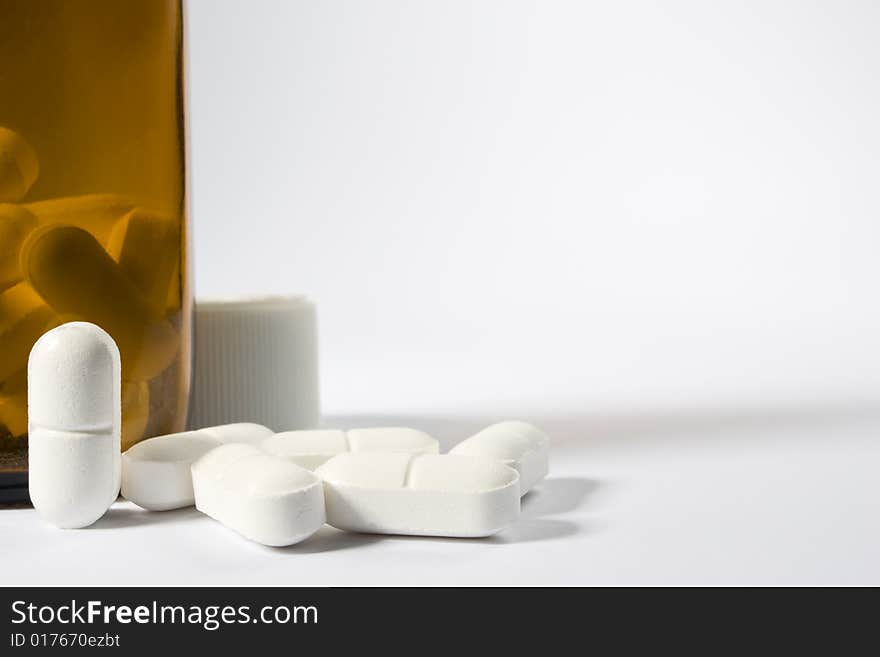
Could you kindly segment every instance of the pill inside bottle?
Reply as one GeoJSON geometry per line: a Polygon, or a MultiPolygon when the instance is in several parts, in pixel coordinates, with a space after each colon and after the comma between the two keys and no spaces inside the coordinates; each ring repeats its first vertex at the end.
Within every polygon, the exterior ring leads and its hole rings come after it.
{"type": "Polygon", "coordinates": [[[0,503],[26,501],[28,471],[27,386],[23,383],[28,354],[42,334],[67,322],[89,322],[106,331],[119,347],[122,364],[122,443],[126,448],[149,437],[182,431],[186,426],[189,398],[192,324],[191,269],[188,257],[187,147],[184,96],[184,17],[182,0],[90,0],[88,9],[68,0],[4,2],[0,16],[0,318],[0,503]]]}

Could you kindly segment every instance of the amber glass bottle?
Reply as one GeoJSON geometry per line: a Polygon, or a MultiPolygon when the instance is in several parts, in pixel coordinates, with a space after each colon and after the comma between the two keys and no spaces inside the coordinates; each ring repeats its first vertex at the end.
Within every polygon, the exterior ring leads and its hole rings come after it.
{"type": "Polygon", "coordinates": [[[181,0],[0,0],[0,503],[20,498],[26,483],[27,446],[26,367],[30,347],[44,331],[70,320],[90,321],[104,327],[117,341],[123,360],[123,449],[147,436],[182,430],[186,421],[191,355],[191,295],[187,243],[186,155],[183,62],[183,9],[181,0]]]}

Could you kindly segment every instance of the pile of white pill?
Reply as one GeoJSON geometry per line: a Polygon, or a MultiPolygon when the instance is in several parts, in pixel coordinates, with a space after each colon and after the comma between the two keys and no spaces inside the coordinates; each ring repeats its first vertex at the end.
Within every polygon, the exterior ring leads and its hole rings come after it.
{"type": "Polygon", "coordinates": [[[515,522],[520,512],[520,498],[548,474],[549,439],[542,431],[524,422],[508,421],[495,424],[456,445],[448,454],[440,455],[438,442],[426,433],[405,427],[275,432],[261,425],[243,422],[156,437],[137,443],[120,456],[120,354],[111,337],[99,327],[85,322],[70,322],[47,332],[34,346],[28,364],[29,490],[35,509],[51,524],[64,528],[84,528],[99,519],[121,493],[128,500],[153,512],[192,506],[246,538],[270,546],[292,545],[311,536],[326,523],[343,531],[453,537],[486,537],[515,522]]]}

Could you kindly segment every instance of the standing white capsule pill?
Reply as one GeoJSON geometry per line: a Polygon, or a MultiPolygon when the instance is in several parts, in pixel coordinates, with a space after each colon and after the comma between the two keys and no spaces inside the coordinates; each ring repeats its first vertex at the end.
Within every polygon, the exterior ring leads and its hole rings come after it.
{"type": "Polygon", "coordinates": [[[28,364],[29,492],[34,507],[46,521],[61,528],[81,528],[92,524],[104,514],[119,494],[121,474],[120,438],[121,418],[121,367],[119,350],[110,335],[96,325],[84,322],[70,322],[48,331],[36,343],[31,351],[28,364]]]}

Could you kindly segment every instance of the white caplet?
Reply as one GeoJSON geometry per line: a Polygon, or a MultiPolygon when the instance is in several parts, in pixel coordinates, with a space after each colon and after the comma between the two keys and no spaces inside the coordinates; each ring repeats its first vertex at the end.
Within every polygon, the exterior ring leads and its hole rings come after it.
{"type": "Polygon", "coordinates": [[[191,468],[192,463],[210,450],[224,443],[204,431],[190,431],[156,437],[136,443],[122,455],[122,496],[147,510],[162,511],[192,506],[194,502],[191,468]]]}
{"type": "Polygon", "coordinates": [[[36,343],[31,351],[28,366],[29,466],[29,494],[34,507],[45,520],[61,528],[81,528],[92,524],[104,514],[119,494],[121,474],[120,441],[121,413],[121,370],[119,350],[110,335],[96,325],[84,322],[70,322],[48,331],[36,343]]]}
{"type": "Polygon", "coordinates": [[[460,537],[481,537],[496,533],[518,518],[520,507],[517,471],[496,460],[477,457],[441,455],[412,455],[404,453],[350,452],[335,456],[317,469],[315,473],[323,479],[328,524],[340,529],[368,533],[460,537]]]}
{"type": "Polygon", "coordinates": [[[476,456],[498,459],[518,471],[520,476],[520,494],[524,495],[547,475],[549,468],[549,436],[536,427],[523,421],[504,421],[489,426],[452,448],[448,454],[476,456]]]}
{"type": "Polygon", "coordinates": [[[202,433],[208,435],[222,443],[256,443],[265,438],[274,434],[273,430],[261,424],[242,422],[208,427],[198,430],[202,433]]]}
{"type": "Polygon", "coordinates": [[[258,446],[266,452],[313,470],[334,456],[349,452],[402,452],[412,454],[437,454],[439,450],[439,442],[424,432],[409,428],[394,427],[347,430],[307,430],[283,432],[262,439],[258,446]]]}
{"type": "Polygon", "coordinates": [[[196,508],[248,539],[269,546],[285,546],[300,542],[317,531],[325,522],[324,498],[321,482],[313,473],[292,463],[272,456],[251,445],[243,444],[227,444],[210,451],[192,464],[192,478],[196,508]]]}
{"type": "Polygon", "coordinates": [[[191,464],[213,448],[229,443],[255,443],[274,432],[262,425],[251,423],[236,423],[155,437],[135,444],[122,455],[122,495],[139,506],[150,510],[159,511],[175,509],[194,505],[194,498],[191,473],[191,464]]]}

